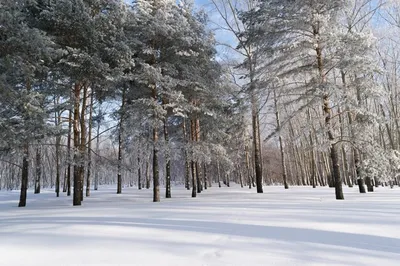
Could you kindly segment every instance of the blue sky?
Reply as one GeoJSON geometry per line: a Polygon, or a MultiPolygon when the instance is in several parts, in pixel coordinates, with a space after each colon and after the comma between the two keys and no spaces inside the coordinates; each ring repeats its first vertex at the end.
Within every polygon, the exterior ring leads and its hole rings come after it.
{"type": "Polygon", "coordinates": [[[203,5],[208,3],[208,0],[195,0],[195,3],[199,5],[203,5]]]}

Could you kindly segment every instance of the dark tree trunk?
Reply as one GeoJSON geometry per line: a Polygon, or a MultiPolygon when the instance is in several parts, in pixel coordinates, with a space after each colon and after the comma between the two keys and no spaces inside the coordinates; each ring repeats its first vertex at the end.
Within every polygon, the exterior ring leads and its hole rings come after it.
{"type": "Polygon", "coordinates": [[[359,192],[362,193],[366,193],[366,190],[364,184],[364,180],[361,176],[360,158],[359,151],[356,149],[353,150],[354,154],[354,159],[356,171],[357,183],[359,188],[359,192]]]}
{"type": "Polygon", "coordinates": [[[254,153],[255,173],[256,185],[257,189],[257,193],[263,193],[263,180],[262,176],[261,155],[261,150],[258,136],[259,134],[259,126],[258,122],[259,120],[258,107],[254,105],[253,110],[252,116],[253,130],[253,145],[254,153]]]}
{"type": "Polygon", "coordinates": [[[88,84],[84,84],[82,88],[83,88],[82,106],[81,111],[80,122],[81,136],[80,145],[81,161],[79,169],[79,173],[81,180],[80,184],[81,184],[80,192],[81,200],[82,202],[84,199],[84,195],[85,167],[86,151],[87,153],[86,142],[87,138],[86,131],[86,123],[85,118],[86,114],[87,100],[88,84]]]}
{"type": "Polygon", "coordinates": [[[158,156],[158,149],[157,145],[158,137],[158,133],[156,128],[154,128],[153,131],[153,139],[154,143],[153,150],[153,202],[159,202],[160,200],[159,177],[159,173],[158,156]]]}
{"type": "MultiPolygon", "coordinates": [[[[190,190],[190,165],[188,161],[187,160],[186,158],[185,163],[185,186],[187,190],[190,190]]],[[[186,151],[185,152],[186,154],[186,151]]]]}
{"type": "Polygon", "coordinates": [[[123,125],[124,119],[125,96],[125,89],[123,89],[122,96],[122,102],[121,106],[119,126],[118,143],[118,164],[117,183],[117,194],[121,194],[122,192],[122,163],[123,143],[123,133],[124,129],[123,125]]]}
{"type": "Polygon", "coordinates": [[[196,162],[196,172],[197,188],[197,193],[201,193],[202,191],[202,185],[200,177],[201,173],[200,172],[200,166],[198,162],[196,162]]]}
{"type": "Polygon", "coordinates": [[[368,192],[374,192],[374,187],[372,181],[373,180],[369,177],[366,177],[366,181],[367,189],[368,192]]]}
{"type": "Polygon", "coordinates": [[[194,161],[191,161],[191,167],[192,183],[192,197],[196,197],[197,195],[197,186],[196,182],[197,184],[196,175],[196,165],[194,161]]]}
{"type": "Polygon", "coordinates": [[[207,176],[207,172],[206,165],[207,164],[203,163],[203,177],[204,189],[207,190],[207,181],[208,183],[207,176]]]}
{"type": "MultiPolygon", "coordinates": [[[[88,152],[88,163],[87,168],[86,185],[86,197],[89,197],[90,195],[91,178],[91,166],[92,162],[91,161],[91,151],[90,144],[87,145],[89,145],[88,152]]],[[[90,136],[89,137],[90,139],[90,136]]]]}
{"type": "Polygon", "coordinates": [[[73,112],[72,107],[69,111],[68,129],[67,144],[67,158],[68,162],[66,172],[67,170],[67,196],[71,196],[71,140],[72,136],[71,134],[73,122],[72,119],[72,114],[73,112]]]}
{"type": "MultiPolygon", "coordinates": [[[[188,190],[190,190],[190,164],[188,160],[188,154],[185,146],[184,150],[185,164],[185,188],[188,190]]],[[[189,140],[188,137],[186,126],[186,118],[183,118],[182,129],[183,127],[183,133],[185,144],[187,144],[189,140]]]]}
{"type": "Polygon", "coordinates": [[[149,161],[146,161],[146,175],[145,173],[146,177],[146,189],[150,189],[150,178],[149,165],[149,161]]]}
{"type": "Polygon", "coordinates": [[[342,181],[340,175],[340,170],[338,154],[338,149],[337,145],[333,144],[332,143],[331,150],[331,158],[333,166],[333,178],[335,186],[335,190],[336,198],[337,200],[341,200],[345,198],[344,197],[342,187],[342,181]]]}
{"type": "Polygon", "coordinates": [[[64,172],[63,187],[63,191],[64,193],[67,192],[67,168],[65,168],[64,172]]]}
{"type": "MultiPolygon", "coordinates": [[[[60,155],[61,151],[60,147],[61,141],[61,136],[56,136],[56,145],[55,143],[56,153],[55,157],[56,161],[56,185],[55,187],[56,197],[59,197],[60,191],[60,180],[61,176],[60,165],[60,155]]],[[[61,124],[61,113],[60,111],[56,111],[55,114],[55,125],[58,126],[61,124]]],[[[59,103],[59,98],[55,97],[54,99],[54,103],[56,107],[59,103]]]]}
{"type": "Polygon", "coordinates": [[[141,182],[142,182],[141,179],[141,169],[140,158],[139,155],[137,159],[138,163],[138,189],[140,190],[142,189],[141,182]]]}
{"type": "MultiPolygon", "coordinates": [[[[118,167],[117,172],[118,170],[117,177],[117,194],[121,194],[122,192],[122,173],[121,175],[122,170],[121,167],[122,169],[121,163],[122,165],[122,137],[120,132],[119,134],[118,141],[119,145],[118,150],[118,167]]],[[[120,131],[121,133],[121,128],[120,131]]]]}
{"type": "MultiPolygon", "coordinates": [[[[196,171],[197,189],[197,193],[201,193],[203,189],[203,188],[200,176],[201,176],[200,162],[196,161],[196,171]]],[[[196,118],[195,121],[195,132],[194,130],[195,136],[195,141],[198,142],[200,141],[200,120],[196,118]]]]}
{"type": "Polygon", "coordinates": [[[39,194],[41,189],[41,164],[42,166],[41,159],[41,150],[40,143],[38,143],[38,146],[36,150],[36,172],[35,185],[34,194],[39,194]]]}
{"type": "MultiPolygon", "coordinates": [[[[192,197],[196,197],[197,196],[198,188],[198,175],[197,164],[192,158],[191,165],[192,183],[192,197]]],[[[196,122],[192,119],[190,122],[191,136],[192,142],[195,142],[196,140],[196,122]]]]}
{"type": "Polygon", "coordinates": [[[60,147],[61,137],[56,137],[56,183],[55,187],[56,197],[59,197],[60,191],[60,175],[61,177],[60,168],[60,147]]]}
{"type": "Polygon", "coordinates": [[[166,180],[166,198],[171,198],[171,163],[170,159],[169,142],[168,127],[167,123],[167,119],[164,119],[164,136],[165,142],[167,146],[167,149],[165,157],[166,163],[165,168],[166,166],[166,171],[165,176],[166,180]]]}
{"type": "MultiPolygon", "coordinates": [[[[81,187],[81,180],[82,180],[80,176],[80,166],[76,165],[74,165],[73,170],[74,177],[73,194],[73,204],[74,206],[78,206],[81,205],[81,191],[80,193],[81,187]]],[[[76,154],[75,156],[74,154],[74,160],[76,160],[76,161],[80,160],[80,156],[76,154]]]]}
{"type": "Polygon", "coordinates": [[[170,165],[171,163],[169,159],[166,163],[166,198],[171,198],[171,170],[170,172],[171,167],[170,165]]]}
{"type": "Polygon", "coordinates": [[[220,175],[220,166],[218,161],[217,163],[217,180],[219,188],[221,188],[221,183],[220,178],[221,180],[220,175]]]}
{"type": "Polygon", "coordinates": [[[26,206],[27,194],[28,183],[29,167],[29,145],[27,144],[25,144],[23,150],[23,159],[22,166],[21,185],[20,199],[19,202],[18,207],[24,207],[26,206]]]}
{"type": "Polygon", "coordinates": [[[364,184],[364,180],[363,178],[359,178],[358,180],[357,178],[357,183],[359,188],[359,192],[362,193],[366,193],[366,190],[364,184]]]}
{"type": "Polygon", "coordinates": [[[79,113],[80,99],[81,85],[76,82],[74,90],[74,109],[73,128],[74,150],[75,148],[74,157],[74,167],[73,175],[74,179],[73,181],[74,185],[73,202],[73,206],[77,206],[81,205],[82,199],[82,183],[83,179],[81,175],[81,165],[83,160],[81,150],[79,126],[79,113]]]}

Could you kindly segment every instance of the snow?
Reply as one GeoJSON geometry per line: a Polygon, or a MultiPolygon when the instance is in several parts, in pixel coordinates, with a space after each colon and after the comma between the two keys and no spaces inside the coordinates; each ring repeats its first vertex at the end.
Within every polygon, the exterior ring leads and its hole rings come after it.
{"type": "Polygon", "coordinates": [[[195,199],[190,198],[190,192],[178,187],[173,188],[173,199],[162,199],[161,203],[152,203],[151,190],[138,190],[134,188],[125,188],[122,195],[115,194],[115,188],[101,187],[99,191],[92,191],[92,197],[84,199],[83,206],[72,207],[72,199],[62,195],[57,199],[52,191],[46,190],[39,195],[29,194],[26,208],[17,208],[18,192],[0,192],[0,266],[46,266],[111,265],[115,266],[130,265],[183,265],[332,265],[400,265],[400,189],[378,188],[375,193],[359,194],[357,188],[345,189],[345,201],[334,201],[334,191],[329,188],[317,188],[293,187],[286,191],[280,187],[264,187],[264,194],[256,194],[254,189],[236,187],[220,188],[214,186],[201,194],[195,199]]]}

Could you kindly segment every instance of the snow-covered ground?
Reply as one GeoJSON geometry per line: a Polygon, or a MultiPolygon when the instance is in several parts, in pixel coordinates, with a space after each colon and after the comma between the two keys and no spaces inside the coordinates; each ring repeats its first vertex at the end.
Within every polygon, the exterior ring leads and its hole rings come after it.
{"type": "Polygon", "coordinates": [[[114,194],[115,188],[102,188],[84,201],[82,207],[72,207],[72,200],[64,195],[57,199],[52,191],[48,190],[39,195],[28,194],[27,208],[17,208],[18,192],[0,192],[0,266],[67,266],[90,265],[94,266],[113,265],[160,265],[164,266],[229,265],[372,265],[400,265],[400,189],[378,188],[376,192],[362,195],[357,193],[357,189],[345,189],[345,201],[334,201],[334,190],[327,188],[291,188],[287,192],[280,187],[264,187],[264,194],[256,194],[254,189],[236,187],[232,188],[221,188],[213,187],[195,199],[190,198],[190,193],[182,188],[173,188],[173,198],[157,203],[151,203],[151,190],[124,189],[121,195],[114,194]]]}

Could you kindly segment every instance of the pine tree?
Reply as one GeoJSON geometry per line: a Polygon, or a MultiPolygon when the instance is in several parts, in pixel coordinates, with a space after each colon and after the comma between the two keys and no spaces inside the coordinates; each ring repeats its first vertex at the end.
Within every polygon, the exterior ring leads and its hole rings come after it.
{"type": "Polygon", "coordinates": [[[116,86],[124,71],[130,63],[130,51],[125,43],[123,30],[126,17],[126,5],[119,1],[105,1],[99,0],[93,1],[76,0],[72,1],[40,1],[42,4],[38,10],[40,21],[39,26],[47,32],[57,46],[63,53],[58,62],[57,67],[53,71],[59,73],[65,84],[64,97],[70,97],[71,110],[73,114],[72,118],[74,157],[74,205],[80,205],[83,198],[83,191],[85,171],[85,160],[87,156],[87,115],[86,110],[90,90],[98,98],[105,98],[112,92],[111,88],[116,86]]]}
{"type": "Polygon", "coordinates": [[[29,8],[29,2],[19,1],[4,1],[0,6],[0,92],[1,98],[0,111],[1,139],[0,146],[3,151],[14,149],[22,151],[22,170],[21,191],[19,207],[25,207],[26,203],[29,169],[29,147],[34,141],[44,137],[49,131],[44,119],[48,117],[45,96],[41,91],[46,84],[47,74],[47,67],[50,63],[54,54],[53,44],[43,31],[35,28],[27,8],[29,8]]]}

